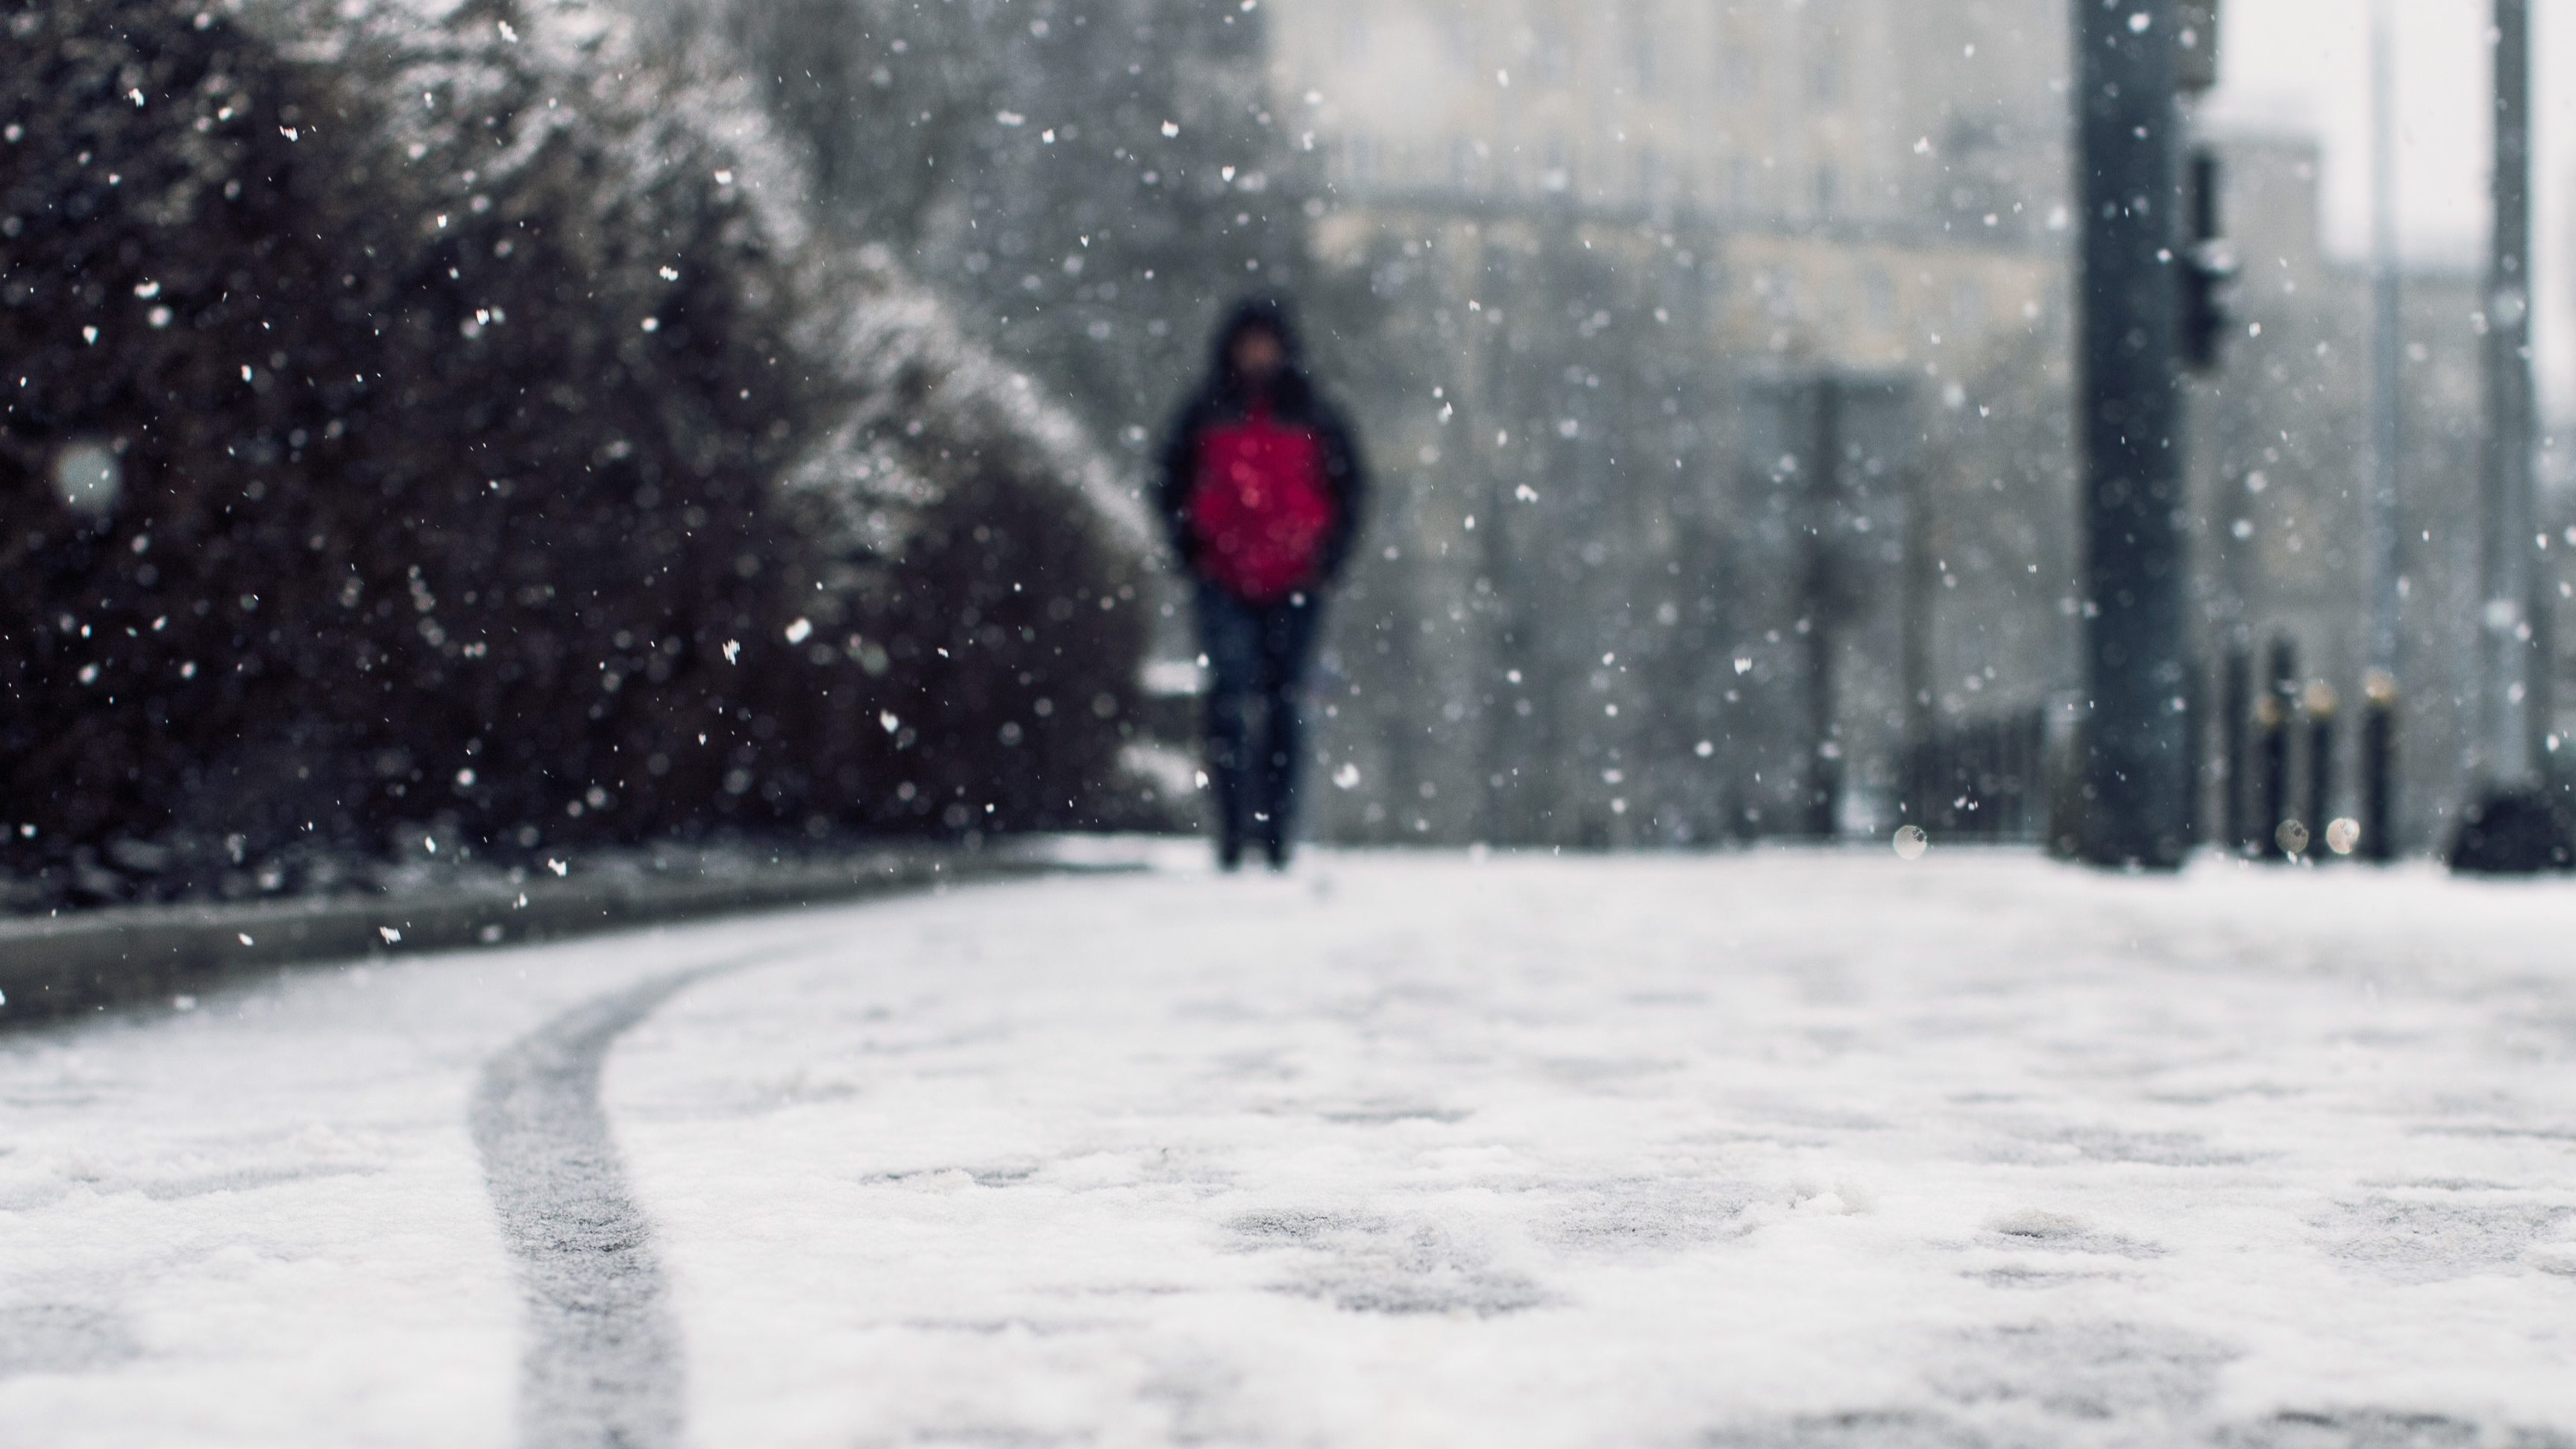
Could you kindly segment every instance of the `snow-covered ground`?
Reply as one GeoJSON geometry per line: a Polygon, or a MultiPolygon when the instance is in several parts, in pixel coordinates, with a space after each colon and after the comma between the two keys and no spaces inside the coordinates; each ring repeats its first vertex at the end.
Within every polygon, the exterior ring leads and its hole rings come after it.
{"type": "Polygon", "coordinates": [[[2198,868],[2177,879],[2107,877],[2018,855],[1939,850],[1912,864],[1880,852],[1605,858],[1315,854],[1289,879],[1211,877],[1193,863],[1134,877],[1050,880],[541,948],[293,976],[173,1011],[0,1039],[0,1444],[508,1444],[531,1340],[468,1120],[488,1060],[586,1001],[717,961],[609,1047],[599,1087],[677,1341],[683,1440],[697,1444],[2576,1444],[2576,885],[2456,882],[2428,870],[2198,868]]]}

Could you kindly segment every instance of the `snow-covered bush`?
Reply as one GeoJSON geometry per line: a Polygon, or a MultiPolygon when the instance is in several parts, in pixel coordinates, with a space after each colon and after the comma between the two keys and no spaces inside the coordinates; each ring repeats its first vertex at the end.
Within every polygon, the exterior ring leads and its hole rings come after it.
{"type": "Polygon", "coordinates": [[[942,552],[967,507],[1013,538],[1045,538],[1052,578],[1022,569],[1026,592],[1104,590],[1133,551],[1102,518],[1078,438],[933,318],[893,324],[920,293],[889,271],[836,266],[799,226],[795,173],[723,87],[646,67],[618,20],[585,4],[217,4],[101,0],[9,12],[0,74],[0,812],[12,865],[66,890],[113,894],[281,881],[298,849],[378,842],[429,824],[454,839],[525,846],[736,825],[827,830],[915,818],[929,781],[1000,782],[975,792],[978,828],[1082,819],[1084,790],[1107,779],[1115,717],[1090,716],[1087,699],[1131,681],[1141,637],[1126,627],[1021,624],[1020,648],[1089,683],[1082,719],[890,735],[875,722],[949,699],[1004,706],[936,650],[957,632],[909,600],[971,600],[1002,554],[942,552]],[[867,569],[813,524],[813,495],[879,453],[905,463],[917,507],[888,520],[867,569]],[[64,490],[111,469],[122,485],[73,505],[64,490]]]}
{"type": "Polygon", "coordinates": [[[833,629],[856,629],[843,646],[882,679],[878,716],[833,754],[881,786],[867,797],[872,821],[929,821],[964,829],[995,820],[1053,828],[1158,822],[1120,778],[1119,745],[1133,733],[1135,665],[1148,646],[1156,540],[1141,503],[1071,415],[1042,399],[1033,382],[967,341],[945,308],[901,281],[881,249],[865,249],[839,286],[845,309],[819,315],[808,352],[826,361],[858,401],[790,477],[785,494],[817,561],[833,629]]]}

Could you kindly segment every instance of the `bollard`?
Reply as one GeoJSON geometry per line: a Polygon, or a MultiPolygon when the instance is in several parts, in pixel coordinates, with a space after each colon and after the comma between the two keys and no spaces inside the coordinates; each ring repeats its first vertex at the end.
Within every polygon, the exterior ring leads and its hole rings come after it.
{"type": "Polygon", "coordinates": [[[2339,708],[2339,696],[2330,684],[2318,679],[2310,683],[2305,691],[2303,702],[2309,720],[2308,781],[2308,820],[2315,823],[2315,830],[2321,834],[2334,816],[2332,808],[2335,721],[2339,708]]]}
{"type": "Polygon", "coordinates": [[[2257,785],[2261,806],[2257,822],[2262,836],[2251,844],[2250,854],[2287,855],[2277,845],[2281,827],[2292,819],[2288,790],[2289,762],[2289,736],[2287,711],[2278,692],[2267,692],[2258,698],[2254,709],[2257,738],[2257,785]]]}
{"type": "Polygon", "coordinates": [[[2257,848],[2280,859],[2296,854],[2280,844],[2281,827],[2293,821],[2290,793],[2290,712],[2296,669],[2295,644],[2283,637],[2272,644],[2272,683],[2255,705],[2258,737],[2262,840],[2257,848]]]}
{"type": "Polygon", "coordinates": [[[2250,815],[2248,727],[2255,712],[2253,658],[2250,649],[2239,643],[2230,646],[2225,663],[2222,723],[2223,790],[2225,839],[2239,854],[2252,855],[2260,850],[2257,832],[2250,815]]]}
{"type": "Polygon", "coordinates": [[[2375,668],[2364,675],[2365,707],[2363,747],[2363,828],[2362,853],[2367,860],[2383,864],[2395,859],[2393,831],[2393,777],[2398,686],[2392,673],[2375,668]]]}

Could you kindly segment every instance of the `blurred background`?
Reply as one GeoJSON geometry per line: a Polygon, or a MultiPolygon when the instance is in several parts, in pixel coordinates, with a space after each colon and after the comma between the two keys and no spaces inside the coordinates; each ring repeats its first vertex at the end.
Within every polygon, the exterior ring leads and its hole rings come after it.
{"type": "MultiPolygon", "coordinates": [[[[1360,563],[1330,606],[1308,832],[1327,841],[1639,848],[1887,832],[2069,846],[2083,684],[2068,0],[608,0],[19,1],[0,68],[0,617],[0,888],[16,908],[327,889],[433,853],[525,860],[578,845],[1196,828],[1194,646],[1143,498],[1148,463],[1224,305],[1252,290],[1297,298],[1319,377],[1350,408],[1377,475],[1360,563]]],[[[2374,582],[2371,6],[2330,0],[2226,0],[2216,86],[2188,107],[2233,260],[2217,358],[2186,383],[2188,830],[2204,845],[2265,850],[2284,809],[2313,822],[2358,811],[2374,582]]],[[[2437,848],[2475,785],[2481,601],[2478,506],[2490,62],[2485,5],[2408,0],[2393,15],[2399,718],[2387,845],[2437,848]]],[[[2576,25],[2537,8],[2538,535],[2576,548],[2576,498],[2554,438],[2576,380],[2570,91],[2550,86],[2576,25]]],[[[2534,686],[2550,762],[2570,709],[2566,585],[2545,573],[2534,686]]]]}

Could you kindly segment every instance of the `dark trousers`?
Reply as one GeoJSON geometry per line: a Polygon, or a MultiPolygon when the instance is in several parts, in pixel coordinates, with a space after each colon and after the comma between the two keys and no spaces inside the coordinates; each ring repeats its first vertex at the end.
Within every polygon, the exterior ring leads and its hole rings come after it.
{"type": "Polygon", "coordinates": [[[1210,776],[1217,802],[1221,857],[1231,866],[1248,843],[1258,843],[1276,864],[1285,859],[1301,762],[1301,728],[1297,700],[1316,640],[1321,601],[1309,591],[1272,604],[1251,604],[1202,579],[1196,591],[1201,643],[1209,668],[1206,725],[1210,776]]]}

